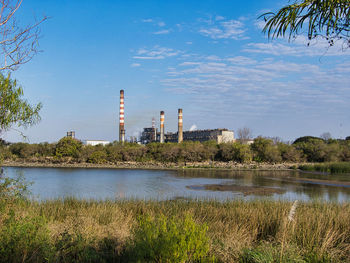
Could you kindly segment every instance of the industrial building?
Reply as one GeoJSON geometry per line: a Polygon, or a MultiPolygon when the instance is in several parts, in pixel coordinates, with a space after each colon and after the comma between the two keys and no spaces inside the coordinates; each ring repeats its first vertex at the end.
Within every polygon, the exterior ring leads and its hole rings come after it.
{"type": "Polygon", "coordinates": [[[110,144],[110,141],[102,140],[82,140],[82,143],[85,145],[95,146],[98,145],[102,145],[104,146],[110,144]]]}
{"type": "Polygon", "coordinates": [[[213,140],[219,143],[235,142],[234,136],[234,132],[227,129],[215,129],[203,130],[187,131],[183,131],[183,113],[182,109],[178,109],[178,132],[172,133],[173,132],[164,133],[164,124],[165,116],[164,111],[160,111],[160,129],[159,133],[155,125],[155,119],[152,120],[152,127],[148,128],[144,128],[139,141],[143,144],[147,144],[153,142],[173,142],[173,143],[177,142],[179,143],[183,141],[196,141],[203,142],[213,140]]]}
{"type": "MultiPolygon", "coordinates": [[[[211,140],[217,141],[215,142],[219,143],[224,143],[233,142],[235,141],[234,136],[234,132],[226,129],[211,129],[210,130],[206,130],[184,131],[183,134],[183,141],[198,141],[203,142],[211,140]]],[[[171,133],[169,132],[165,134],[165,142],[178,142],[178,133],[171,133]]]]}
{"type": "MultiPolygon", "coordinates": [[[[159,133],[156,127],[154,117],[152,120],[152,127],[144,128],[141,134],[140,139],[140,143],[147,144],[153,142],[158,142],[162,143],[167,142],[176,142],[180,143],[183,141],[198,141],[202,142],[212,140],[216,141],[218,143],[234,142],[234,132],[227,129],[196,130],[194,131],[183,131],[183,110],[178,108],[178,131],[175,133],[170,133],[172,132],[165,133],[164,122],[165,124],[165,115],[164,111],[160,111],[160,126],[159,133]]],[[[124,90],[120,90],[120,103],[119,126],[119,142],[124,143],[125,139],[124,114],[124,90]]]]}

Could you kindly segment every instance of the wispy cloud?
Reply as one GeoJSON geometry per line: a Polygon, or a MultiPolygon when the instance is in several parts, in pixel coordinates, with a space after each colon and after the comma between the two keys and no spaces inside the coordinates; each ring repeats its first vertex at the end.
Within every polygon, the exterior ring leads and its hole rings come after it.
{"type": "Polygon", "coordinates": [[[142,19],[142,22],[147,23],[152,23],[153,21],[153,19],[142,19]]]}
{"type": "Polygon", "coordinates": [[[157,31],[152,34],[158,35],[165,34],[169,34],[170,32],[170,30],[165,29],[163,30],[157,31]]]}
{"type": "Polygon", "coordinates": [[[134,67],[139,67],[142,65],[138,63],[133,63],[129,66],[134,67]]]}
{"type": "Polygon", "coordinates": [[[347,87],[350,82],[350,74],[344,69],[348,64],[340,64],[330,69],[324,68],[318,65],[290,62],[282,60],[264,59],[255,60],[251,58],[242,56],[218,58],[220,62],[214,62],[208,59],[182,62],[168,71],[168,76],[160,82],[171,91],[177,93],[190,95],[192,104],[203,111],[215,107],[216,112],[225,112],[225,114],[241,114],[245,116],[253,113],[257,116],[261,114],[275,114],[279,115],[295,113],[302,114],[306,111],[317,114],[337,102],[337,110],[341,111],[348,107],[347,105],[350,98],[350,93],[347,87]]]}
{"type": "Polygon", "coordinates": [[[176,56],[182,52],[169,48],[167,48],[158,46],[154,46],[152,49],[148,49],[142,48],[137,51],[137,55],[132,57],[135,59],[152,60],[166,59],[165,58],[176,56]]]}
{"type": "Polygon", "coordinates": [[[287,41],[279,40],[274,40],[273,42],[265,43],[251,43],[247,44],[243,51],[253,53],[274,55],[277,56],[286,55],[299,57],[304,56],[339,56],[350,55],[350,50],[344,48],[342,40],[335,42],[334,46],[330,47],[326,40],[320,39],[314,40],[310,42],[304,37],[300,36],[290,43],[287,43],[287,41]]]}
{"type": "Polygon", "coordinates": [[[237,20],[227,20],[225,21],[223,17],[219,17],[221,18],[218,21],[216,18],[215,22],[211,21],[207,21],[207,26],[200,29],[199,32],[200,33],[205,36],[209,37],[216,40],[219,39],[234,39],[236,40],[241,39],[245,39],[249,38],[245,35],[246,30],[244,25],[241,21],[237,20]]]}

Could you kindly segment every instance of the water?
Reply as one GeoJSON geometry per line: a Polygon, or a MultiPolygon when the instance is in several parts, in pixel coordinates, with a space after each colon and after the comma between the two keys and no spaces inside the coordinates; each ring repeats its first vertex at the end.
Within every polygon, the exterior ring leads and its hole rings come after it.
{"type": "Polygon", "coordinates": [[[350,174],[329,176],[293,171],[235,171],[213,170],[181,170],[177,171],[163,170],[108,169],[54,168],[32,168],[4,167],[5,175],[12,177],[22,174],[28,182],[32,182],[30,189],[35,200],[44,200],[69,197],[75,197],[81,199],[93,199],[97,200],[114,199],[150,199],[163,200],[184,198],[225,200],[230,199],[240,199],[249,200],[253,199],[296,200],[308,201],[313,200],[340,202],[350,201],[350,174]]]}

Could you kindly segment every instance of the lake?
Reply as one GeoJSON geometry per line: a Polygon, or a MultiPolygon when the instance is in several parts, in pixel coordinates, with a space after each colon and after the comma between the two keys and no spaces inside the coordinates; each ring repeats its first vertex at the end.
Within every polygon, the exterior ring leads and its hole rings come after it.
{"type": "Polygon", "coordinates": [[[337,202],[350,201],[350,174],[336,175],[326,175],[307,173],[296,171],[244,171],[197,169],[173,170],[112,169],[47,168],[3,167],[5,175],[11,177],[22,175],[27,182],[32,182],[30,189],[34,199],[39,200],[45,200],[69,197],[74,197],[80,199],[93,199],[97,200],[114,199],[143,199],[164,200],[185,198],[226,200],[235,199],[249,200],[258,198],[262,199],[285,200],[292,201],[296,199],[306,201],[315,200],[337,202]]]}

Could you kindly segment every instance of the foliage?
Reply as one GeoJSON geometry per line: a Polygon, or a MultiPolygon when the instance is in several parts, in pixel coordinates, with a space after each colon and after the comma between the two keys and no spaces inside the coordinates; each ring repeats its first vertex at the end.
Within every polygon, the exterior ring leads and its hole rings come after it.
{"type": "Polygon", "coordinates": [[[252,153],[249,146],[244,144],[238,143],[230,143],[232,144],[226,143],[228,144],[220,144],[219,147],[219,158],[224,161],[235,161],[243,163],[250,162],[252,159],[252,153]]]}
{"type": "Polygon", "coordinates": [[[288,34],[290,39],[304,32],[304,27],[306,23],[308,41],[320,36],[326,38],[326,39],[331,47],[336,40],[344,40],[344,47],[350,47],[350,4],[349,0],[296,0],[295,2],[280,9],[277,13],[269,12],[262,15],[266,22],[263,32],[267,34],[269,38],[285,37],[288,34]]]}
{"type": "Polygon", "coordinates": [[[306,136],[297,139],[293,144],[284,143],[280,140],[260,137],[256,138],[253,144],[249,145],[239,142],[218,144],[214,141],[202,142],[204,143],[187,141],[180,144],[176,143],[152,143],[145,145],[141,145],[133,143],[125,143],[123,144],[115,143],[107,145],[87,146],[82,145],[79,141],[68,137],[60,140],[57,144],[43,143],[38,144],[16,143],[8,145],[4,144],[0,145],[0,158],[7,160],[16,160],[19,158],[24,161],[33,162],[66,162],[68,158],[74,158],[69,161],[82,163],[86,162],[100,164],[106,163],[113,164],[117,164],[120,162],[157,162],[166,163],[199,162],[213,161],[249,163],[253,161],[274,163],[287,162],[301,162],[305,161],[314,162],[327,162],[350,161],[350,140],[342,140],[330,139],[326,141],[317,137],[306,136]]]}
{"type": "Polygon", "coordinates": [[[28,189],[29,183],[25,181],[23,175],[18,175],[18,176],[14,178],[10,178],[4,175],[2,168],[0,168],[0,200],[25,199],[29,194],[30,193],[28,189]]]}
{"type": "Polygon", "coordinates": [[[88,157],[87,162],[92,163],[98,164],[102,164],[107,162],[107,155],[105,151],[99,150],[100,151],[95,151],[88,157]]]}
{"type": "Polygon", "coordinates": [[[0,94],[1,98],[0,119],[0,132],[5,131],[12,127],[15,124],[20,127],[27,127],[35,124],[40,121],[39,112],[42,106],[41,103],[33,106],[28,103],[23,97],[23,91],[22,87],[17,85],[17,80],[10,80],[10,74],[5,78],[0,72],[0,94]]]}
{"type": "Polygon", "coordinates": [[[45,262],[52,254],[52,248],[50,244],[50,237],[46,220],[43,216],[37,215],[30,215],[22,217],[15,215],[14,211],[10,211],[7,218],[2,223],[0,239],[0,262],[45,262]]]}
{"type": "Polygon", "coordinates": [[[209,240],[206,234],[207,232],[207,225],[197,225],[191,217],[187,215],[184,220],[174,219],[168,219],[162,215],[153,220],[149,217],[139,217],[139,228],[136,229],[134,234],[135,236],[131,248],[132,253],[135,261],[140,262],[203,262],[204,260],[208,260],[209,244],[209,240]]]}
{"type": "Polygon", "coordinates": [[[278,150],[277,146],[272,143],[274,142],[270,139],[265,138],[261,137],[257,137],[251,145],[252,150],[255,154],[253,159],[259,162],[280,162],[282,159],[279,151],[278,150]]]}
{"type": "Polygon", "coordinates": [[[338,163],[331,163],[313,164],[307,165],[307,164],[299,166],[299,169],[307,171],[313,171],[324,172],[333,174],[338,173],[350,173],[350,162],[342,162],[338,163]]]}
{"type": "Polygon", "coordinates": [[[82,146],[82,143],[79,141],[73,138],[69,137],[64,137],[57,143],[55,153],[57,157],[75,157],[75,158],[79,157],[82,146]]]}
{"type": "Polygon", "coordinates": [[[305,261],[298,250],[297,248],[291,247],[287,249],[286,253],[284,253],[282,258],[280,258],[280,249],[281,249],[278,245],[266,244],[262,244],[255,248],[245,249],[242,254],[240,258],[239,262],[244,263],[269,263],[273,262],[286,263],[305,263],[308,261],[305,261]]]}
{"type": "Polygon", "coordinates": [[[300,137],[296,139],[293,143],[294,144],[295,144],[303,142],[310,143],[308,142],[313,142],[317,140],[320,141],[325,141],[321,138],[312,136],[302,136],[304,137],[300,137]]]}

